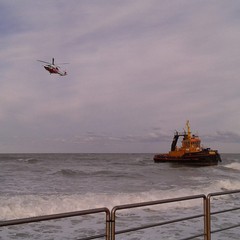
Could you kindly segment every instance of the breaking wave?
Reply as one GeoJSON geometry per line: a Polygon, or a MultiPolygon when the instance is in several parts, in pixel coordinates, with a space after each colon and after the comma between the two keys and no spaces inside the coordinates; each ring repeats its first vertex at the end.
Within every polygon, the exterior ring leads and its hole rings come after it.
{"type": "Polygon", "coordinates": [[[234,162],[229,164],[228,164],[223,167],[234,169],[237,170],[240,170],[240,163],[236,162],[234,162]]]}
{"type": "MultiPolygon", "coordinates": [[[[207,195],[207,194],[224,190],[233,190],[239,188],[240,184],[240,181],[223,180],[219,180],[214,182],[205,188],[194,189],[186,188],[171,190],[151,190],[142,192],[134,193],[91,193],[62,195],[58,194],[46,195],[31,195],[7,196],[0,197],[1,205],[0,204],[1,220],[6,220],[20,218],[31,217],[52,214],[67,212],[90,209],[101,207],[106,207],[111,210],[114,206],[126,204],[160,200],[179,197],[183,197],[192,195],[203,194],[207,195]]],[[[178,203],[174,203],[179,207],[190,207],[195,205],[192,203],[181,205],[178,203]]]]}

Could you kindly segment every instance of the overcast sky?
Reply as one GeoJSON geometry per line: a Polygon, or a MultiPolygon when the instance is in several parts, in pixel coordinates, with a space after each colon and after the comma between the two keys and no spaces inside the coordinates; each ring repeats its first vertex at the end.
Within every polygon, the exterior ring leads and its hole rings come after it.
{"type": "Polygon", "coordinates": [[[175,130],[183,130],[186,120],[190,120],[191,131],[201,137],[203,145],[224,152],[240,152],[240,0],[80,0],[50,0],[35,1],[29,0],[0,0],[0,153],[17,152],[148,152],[152,153],[169,151],[173,135],[175,130]],[[68,76],[50,75],[37,60],[51,61],[54,56],[56,62],[67,62],[71,64],[61,66],[61,70],[67,70],[68,76]]]}

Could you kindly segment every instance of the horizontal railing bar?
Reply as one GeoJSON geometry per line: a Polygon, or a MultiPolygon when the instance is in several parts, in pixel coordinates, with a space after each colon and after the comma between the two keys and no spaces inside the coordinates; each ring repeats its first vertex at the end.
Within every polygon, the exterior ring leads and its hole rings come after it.
{"type": "Polygon", "coordinates": [[[139,207],[149,206],[161,204],[166,203],[171,203],[183,201],[192,200],[200,198],[205,198],[207,197],[203,194],[198,194],[200,195],[195,195],[183,197],[169,199],[153,201],[138,203],[132,204],[128,204],[116,206],[112,209],[112,213],[116,211],[117,210],[127,209],[139,207]]]}
{"type": "Polygon", "coordinates": [[[186,238],[180,239],[178,240],[190,240],[198,237],[205,236],[205,234],[200,234],[198,235],[194,235],[186,238]]]}
{"type": "Polygon", "coordinates": [[[189,220],[192,219],[199,218],[204,216],[202,213],[201,215],[197,215],[184,218],[174,219],[176,220],[167,221],[159,223],[144,225],[139,227],[131,228],[123,230],[115,231],[116,236],[117,234],[121,234],[131,232],[140,230],[150,228],[156,227],[178,222],[183,221],[189,220]]]}
{"type": "Polygon", "coordinates": [[[77,239],[78,240],[90,240],[99,238],[106,237],[106,234],[98,234],[100,235],[96,235],[88,237],[77,239]]]}
{"type": "Polygon", "coordinates": [[[240,224],[236,224],[238,225],[234,225],[224,228],[211,231],[211,233],[214,233],[222,231],[227,230],[234,228],[240,227],[240,224]]]}
{"type": "Polygon", "coordinates": [[[230,190],[222,192],[217,192],[208,194],[207,197],[208,198],[214,196],[226,195],[231,194],[240,193],[240,189],[236,189],[238,190],[230,190]]]}
{"type": "Polygon", "coordinates": [[[211,215],[214,215],[227,212],[238,210],[240,210],[240,207],[236,208],[235,208],[223,210],[219,211],[211,212],[211,215]]]}
{"type": "Polygon", "coordinates": [[[110,212],[108,208],[99,208],[95,209],[85,210],[72,212],[56,214],[40,216],[27,218],[17,219],[10,220],[4,221],[0,221],[0,227],[13,225],[17,225],[22,224],[35,222],[46,221],[64,218],[87,215],[92,214],[104,212],[107,214],[110,214],[110,212]]]}

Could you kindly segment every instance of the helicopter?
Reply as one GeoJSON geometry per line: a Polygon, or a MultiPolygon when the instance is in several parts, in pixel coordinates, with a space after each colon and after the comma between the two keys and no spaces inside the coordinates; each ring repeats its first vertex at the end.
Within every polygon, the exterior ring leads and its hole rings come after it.
{"type": "MultiPolygon", "coordinates": [[[[59,66],[55,65],[54,60],[54,58],[52,58],[52,63],[40,60],[36,60],[43,63],[44,63],[46,64],[42,66],[51,74],[59,74],[61,76],[66,76],[67,74],[67,72],[65,71],[61,71],[59,66]]],[[[69,64],[67,63],[62,63],[58,65],[65,64],[69,64]]]]}

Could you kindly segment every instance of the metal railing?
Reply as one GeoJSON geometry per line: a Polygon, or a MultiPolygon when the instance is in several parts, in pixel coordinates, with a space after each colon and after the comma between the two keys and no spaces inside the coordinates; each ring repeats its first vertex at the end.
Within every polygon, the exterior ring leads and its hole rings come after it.
{"type": "Polygon", "coordinates": [[[85,240],[96,239],[105,237],[106,240],[110,240],[110,212],[108,208],[97,208],[95,209],[85,210],[72,212],[56,214],[42,216],[27,218],[10,220],[6,221],[0,221],[0,227],[4,227],[8,226],[24,224],[30,223],[47,221],[52,220],[67,218],[81,216],[94,214],[101,213],[105,213],[105,233],[91,236],[83,238],[81,238],[81,240],[85,240]]]}
{"type": "MultiPolygon", "coordinates": [[[[112,209],[111,214],[111,240],[115,240],[115,235],[126,233],[133,232],[144,229],[156,227],[170,224],[184,221],[202,217],[205,218],[206,216],[205,211],[206,213],[206,196],[202,194],[200,195],[196,195],[192,196],[182,197],[170,199],[155,201],[141,203],[131,204],[116,206],[112,209]],[[178,202],[186,201],[190,200],[194,200],[195,199],[202,199],[203,203],[203,209],[201,214],[189,216],[182,218],[174,219],[169,221],[165,221],[157,223],[150,224],[132,228],[116,231],[116,215],[117,211],[135,208],[145,207],[150,206],[164,204],[178,202]]],[[[203,234],[198,234],[182,239],[178,239],[181,240],[194,239],[194,238],[202,236],[206,236],[206,232],[201,233],[203,234]]],[[[204,222],[206,222],[206,219],[204,219],[204,222]]],[[[205,226],[204,229],[206,229],[205,226]]]]}
{"type": "MultiPolygon", "coordinates": [[[[228,212],[231,212],[240,210],[240,206],[235,206],[232,208],[222,210],[222,204],[220,211],[211,212],[211,207],[214,206],[213,199],[216,200],[216,199],[212,197],[217,197],[225,195],[240,194],[240,188],[239,190],[211,193],[206,196],[204,194],[182,197],[162,200],[139,203],[115,206],[110,213],[109,208],[99,208],[87,210],[65,213],[49,215],[27,218],[4,221],[0,221],[0,227],[4,227],[8,226],[24,224],[60,219],[101,213],[105,213],[105,229],[102,230],[106,233],[94,235],[81,238],[81,240],[88,240],[92,239],[105,238],[105,240],[114,240],[117,235],[130,233],[132,232],[136,232],[140,230],[152,229],[157,227],[169,225],[173,223],[180,223],[184,221],[188,221],[194,219],[203,219],[203,233],[197,233],[194,235],[183,238],[180,240],[188,240],[193,239],[199,237],[203,237],[204,240],[211,240],[211,235],[215,233],[239,227],[240,223],[235,224],[231,226],[226,227],[219,229],[211,230],[211,224],[213,221],[211,216],[228,212]],[[198,200],[202,201],[202,209],[200,213],[195,215],[187,216],[179,218],[175,218],[171,220],[158,222],[137,226],[130,228],[129,227],[119,230],[115,230],[118,224],[121,217],[117,214],[119,211],[131,209],[135,210],[140,208],[154,206],[161,206],[165,204],[177,203],[187,201],[191,201],[194,200],[198,200]]],[[[238,202],[239,204],[239,198],[237,198],[238,202]]]]}
{"type": "MultiPolygon", "coordinates": [[[[207,240],[211,240],[211,235],[214,233],[220,232],[235,228],[240,227],[240,222],[231,226],[226,227],[218,229],[212,230],[211,229],[211,222],[212,224],[211,216],[223,213],[236,211],[239,210],[240,210],[240,205],[236,207],[228,209],[223,209],[225,210],[211,212],[211,206],[213,205],[211,199],[212,201],[213,197],[220,196],[236,194],[240,194],[240,190],[234,190],[230,191],[220,192],[212,193],[208,194],[207,198],[207,202],[206,207],[207,207],[206,216],[207,223],[206,221],[207,236],[207,240]]],[[[240,217],[240,214],[239,215],[240,217]]],[[[240,240],[240,237],[239,238],[240,240]]]]}

